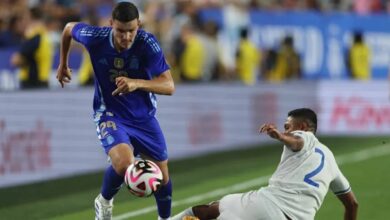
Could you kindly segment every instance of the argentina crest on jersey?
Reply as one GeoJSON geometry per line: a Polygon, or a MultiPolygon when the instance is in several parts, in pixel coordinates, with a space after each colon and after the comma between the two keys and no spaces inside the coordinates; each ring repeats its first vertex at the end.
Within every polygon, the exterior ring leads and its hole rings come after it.
{"type": "Polygon", "coordinates": [[[122,58],[116,58],[118,57],[114,58],[114,67],[118,69],[122,69],[124,66],[124,59],[122,58]]]}

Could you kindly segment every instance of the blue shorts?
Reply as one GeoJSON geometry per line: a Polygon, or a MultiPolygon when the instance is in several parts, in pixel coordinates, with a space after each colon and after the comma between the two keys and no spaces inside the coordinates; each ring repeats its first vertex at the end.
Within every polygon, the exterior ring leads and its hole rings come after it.
{"type": "Polygon", "coordinates": [[[154,117],[146,121],[138,122],[129,122],[121,120],[114,116],[103,114],[96,121],[98,137],[106,153],[108,154],[109,150],[114,146],[121,143],[125,143],[133,146],[134,150],[134,155],[136,156],[141,153],[150,157],[158,161],[163,161],[168,159],[166,143],[162,131],[156,118],[154,117]]]}

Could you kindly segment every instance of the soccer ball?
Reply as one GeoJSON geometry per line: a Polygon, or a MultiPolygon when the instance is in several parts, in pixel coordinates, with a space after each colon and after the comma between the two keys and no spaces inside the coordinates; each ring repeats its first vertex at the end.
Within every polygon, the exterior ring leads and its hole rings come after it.
{"type": "Polygon", "coordinates": [[[126,171],[124,181],[129,191],[134,195],[140,197],[147,197],[151,195],[159,189],[162,183],[163,176],[161,171],[159,167],[153,162],[149,160],[138,160],[129,166],[126,171]]]}

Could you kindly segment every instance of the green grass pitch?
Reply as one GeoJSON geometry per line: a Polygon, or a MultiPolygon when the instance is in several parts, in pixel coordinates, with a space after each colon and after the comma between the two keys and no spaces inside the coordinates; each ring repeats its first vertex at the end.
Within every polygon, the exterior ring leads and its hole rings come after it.
{"type": "MultiPolygon", "coordinates": [[[[269,176],[275,170],[280,158],[281,150],[281,144],[273,144],[261,147],[239,147],[234,151],[212,154],[183,160],[171,161],[170,166],[171,177],[174,183],[173,208],[173,214],[192,205],[209,202],[220,198],[224,193],[235,192],[242,192],[257,188],[266,183],[260,180],[259,183],[236,186],[240,183],[247,183],[256,178],[269,176]]],[[[102,172],[22,186],[0,189],[0,219],[27,219],[32,220],[36,219],[77,220],[93,219],[94,215],[93,200],[99,192],[102,178],[102,172]]],[[[388,219],[390,192],[388,188],[390,180],[388,169],[390,165],[390,137],[322,137],[321,140],[332,149],[337,158],[347,161],[341,164],[341,169],[349,180],[359,202],[359,219],[381,220],[388,219]],[[374,154],[378,148],[382,150],[374,154]]],[[[116,220],[123,219],[140,219],[144,220],[157,219],[155,208],[154,198],[136,198],[128,193],[126,189],[122,189],[115,199],[114,215],[116,220]]],[[[315,219],[317,220],[342,219],[343,211],[341,203],[333,195],[329,192],[315,219]]]]}

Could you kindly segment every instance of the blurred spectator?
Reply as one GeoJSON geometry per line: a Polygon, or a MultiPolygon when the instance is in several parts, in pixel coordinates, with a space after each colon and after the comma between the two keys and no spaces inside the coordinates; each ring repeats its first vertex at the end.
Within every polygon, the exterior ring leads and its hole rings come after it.
{"type": "Polygon", "coordinates": [[[274,49],[268,49],[264,51],[264,55],[262,59],[261,66],[262,79],[269,80],[270,76],[274,70],[276,65],[277,57],[277,51],[274,49]]]}
{"type": "Polygon", "coordinates": [[[257,74],[259,70],[259,65],[261,57],[261,53],[257,48],[255,44],[248,39],[248,28],[242,28],[240,35],[240,40],[237,52],[236,63],[237,71],[239,79],[246,85],[252,85],[256,83],[257,78],[257,74]]]}
{"type": "Polygon", "coordinates": [[[221,61],[223,68],[220,76],[220,80],[228,80],[228,81],[236,79],[236,54],[238,46],[240,39],[240,30],[243,28],[248,27],[250,19],[249,20],[248,2],[236,0],[229,0],[224,2],[222,11],[223,15],[223,27],[219,36],[219,43],[221,48],[223,48],[223,52],[221,55],[221,61]]]}
{"type": "Polygon", "coordinates": [[[35,7],[39,7],[42,11],[43,15],[46,17],[54,20],[60,24],[61,28],[65,26],[65,24],[71,21],[79,21],[81,17],[80,16],[81,11],[82,7],[80,7],[79,3],[87,5],[88,3],[92,3],[96,8],[99,3],[101,2],[94,0],[86,0],[78,2],[79,1],[73,0],[52,0],[48,1],[41,1],[41,4],[35,6],[35,7]]]}
{"type": "Polygon", "coordinates": [[[162,45],[167,53],[167,60],[170,66],[172,71],[172,75],[175,81],[180,81],[181,77],[181,58],[185,48],[185,44],[182,38],[182,31],[183,27],[187,24],[192,24],[192,21],[195,15],[195,8],[192,1],[175,1],[175,7],[167,7],[165,13],[167,14],[163,17],[166,19],[162,21],[158,19],[148,19],[147,22],[154,21],[159,22],[158,28],[161,33],[162,34],[156,35],[161,38],[162,45]]]}
{"type": "MultiPolygon", "coordinates": [[[[83,47],[81,47],[82,53],[82,58],[80,66],[78,72],[78,76],[79,84],[82,86],[89,86],[94,85],[94,72],[93,68],[88,51],[83,47]]],[[[98,26],[102,23],[104,22],[105,16],[100,16],[98,15],[98,11],[95,6],[90,5],[88,8],[88,5],[84,5],[85,7],[84,14],[85,22],[91,25],[98,26]]]]}
{"type": "Polygon", "coordinates": [[[20,72],[19,75],[21,84],[21,88],[47,88],[50,74],[52,70],[53,52],[52,43],[42,17],[42,12],[37,8],[32,8],[29,12],[24,14],[24,19],[28,19],[26,23],[28,25],[25,30],[25,39],[18,52],[14,53],[11,58],[11,64],[20,68],[20,72]]]}
{"type": "Polygon", "coordinates": [[[298,8],[299,4],[299,1],[297,0],[282,0],[281,3],[282,1],[282,5],[283,9],[290,10],[292,10],[298,8]]]}
{"type": "Polygon", "coordinates": [[[358,13],[359,14],[367,14],[371,12],[371,1],[373,0],[354,0],[353,7],[354,7],[354,11],[358,13]]]}
{"type": "Polygon", "coordinates": [[[211,21],[206,21],[202,26],[202,31],[200,34],[200,39],[202,43],[203,47],[205,51],[204,56],[203,72],[202,79],[203,81],[208,82],[210,81],[218,78],[218,69],[220,61],[219,62],[220,56],[220,50],[218,47],[217,38],[218,28],[216,23],[211,21]]]}
{"type": "Polygon", "coordinates": [[[390,13],[390,0],[384,0],[383,5],[384,9],[386,13],[390,13]]]}
{"type": "Polygon", "coordinates": [[[365,43],[362,32],[357,31],[356,33],[355,31],[353,38],[353,42],[350,49],[348,53],[347,62],[347,66],[350,74],[353,79],[362,80],[367,80],[371,78],[371,63],[370,65],[371,57],[371,53],[369,48],[367,44],[365,43]]]}
{"type": "Polygon", "coordinates": [[[78,71],[78,75],[79,83],[81,86],[87,86],[94,85],[94,74],[93,67],[88,53],[84,48],[82,54],[82,59],[80,67],[78,71]]]}
{"type": "MultiPolygon", "coordinates": [[[[239,76],[242,81],[250,85],[256,78],[250,78],[248,73],[244,73],[243,69],[251,69],[248,65],[238,64],[245,59],[235,60],[236,51],[249,51],[246,43],[240,42],[239,31],[244,27],[250,26],[251,20],[249,15],[251,10],[275,11],[280,10],[290,10],[297,11],[301,10],[328,11],[349,11],[363,14],[390,11],[390,0],[195,0],[125,0],[135,2],[141,10],[140,16],[143,28],[154,33],[167,53],[166,58],[171,67],[174,80],[193,81],[231,81],[239,76]]],[[[93,18],[100,25],[108,25],[107,18],[111,17],[110,13],[113,4],[123,0],[1,0],[0,5],[0,48],[20,46],[25,32],[25,10],[32,8],[40,8],[42,18],[46,20],[45,26],[54,47],[58,45],[63,25],[69,21],[79,21],[93,18]]],[[[283,45],[279,49],[263,50],[261,55],[263,62],[257,66],[262,68],[260,72],[265,79],[276,81],[300,77],[300,59],[294,48],[283,45]]],[[[90,67],[89,58],[83,54],[82,63],[79,70],[79,82],[83,85],[88,85],[93,82],[93,73],[89,71],[90,67]]],[[[20,50],[18,59],[14,56],[14,65],[26,67],[20,63],[22,55],[20,50]]],[[[25,79],[30,78],[24,67],[20,78],[25,79]]],[[[32,74],[32,78],[40,78],[36,75],[32,74]]],[[[59,48],[55,48],[54,53],[59,48]]]]}
{"type": "Polygon", "coordinates": [[[353,3],[353,7],[355,12],[359,14],[367,14],[380,12],[385,10],[385,2],[382,2],[382,0],[354,0],[353,3]]]}
{"type": "Polygon", "coordinates": [[[352,0],[320,0],[321,2],[323,12],[324,11],[350,11],[352,6],[352,0]]]}
{"type": "Polygon", "coordinates": [[[0,48],[11,47],[15,47],[20,45],[22,41],[23,38],[25,25],[22,23],[26,21],[24,20],[22,15],[13,15],[10,19],[8,25],[4,30],[0,31],[0,48]]]}
{"type": "Polygon", "coordinates": [[[170,23],[171,23],[170,27],[166,30],[163,30],[163,34],[165,34],[169,45],[173,43],[172,41],[176,39],[180,36],[183,26],[189,24],[194,24],[197,22],[193,22],[196,18],[197,9],[194,4],[193,1],[177,1],[176,4],[175,10],[172,15],[174,16],[171,18],[166,17],[167,19],[171,19],[170,23]]]}
{"type": "Polygon", "coordinates": [[[184,45],[184,49],[182,54],[180,58],[180,74],[182,82],[197,82],[201,81],[205,54],[203,46],[201,41],[198,35],[196,34],[193,26],[189,24],[182,26],[181,35],[181,39],[184,45]]]}
{"type": "Polygon", "coordinates": [[[148,31],[157,35],[157,38],[161,38],[161,36],[158,36],[159,32],[159,22],[162,20],[160,16],[162,16],[164,7],[163,6],[161,2],[157,1],[145,1],[145,6],[143,10],[142,18],[142,22],[143,28],[144,29],[148,31]]]}
{"type": "Polygon", "coordinates": [[[16,44],[20,44],[20,42],[23,36],[24,28],[22,22],[26,20],[22,18],[27,7],[27,1],[23,0],[13,0],[15,1],[8,0],[0,1],[0,47],[11,47],[16,44]]]}
{"type": "Polygon", "coordinates": [[[321,7],[320,2],[319,4],[318,0],[305,0],[305,5],[304,5],[307,10],[320,11],[321,11],[322,8],[321,7]]]}
{"type": "Polygon", "coordinates": [[[180,66],[180,57],[182,56],[185,46],[180,36],[177,36],[170,45],[170,50],[167,50],[167,61],[169,64],[171,68],[172,72],[172,76],[175,82],[180,81],[180,73],[181,75],[180,66]]]}
{"type": "Polygon", "coordinates": [[[294,47],[294,42],[292,36],[286,36],[283,40],[281,46],[278,51],[276,57],[276,62],[274,68],[267,72],[266,79],[272,81],[276,81],[274,82],[292,79],[299,79],[301,76],[301,60],[299,55],[296,51],[294,47]]]}

